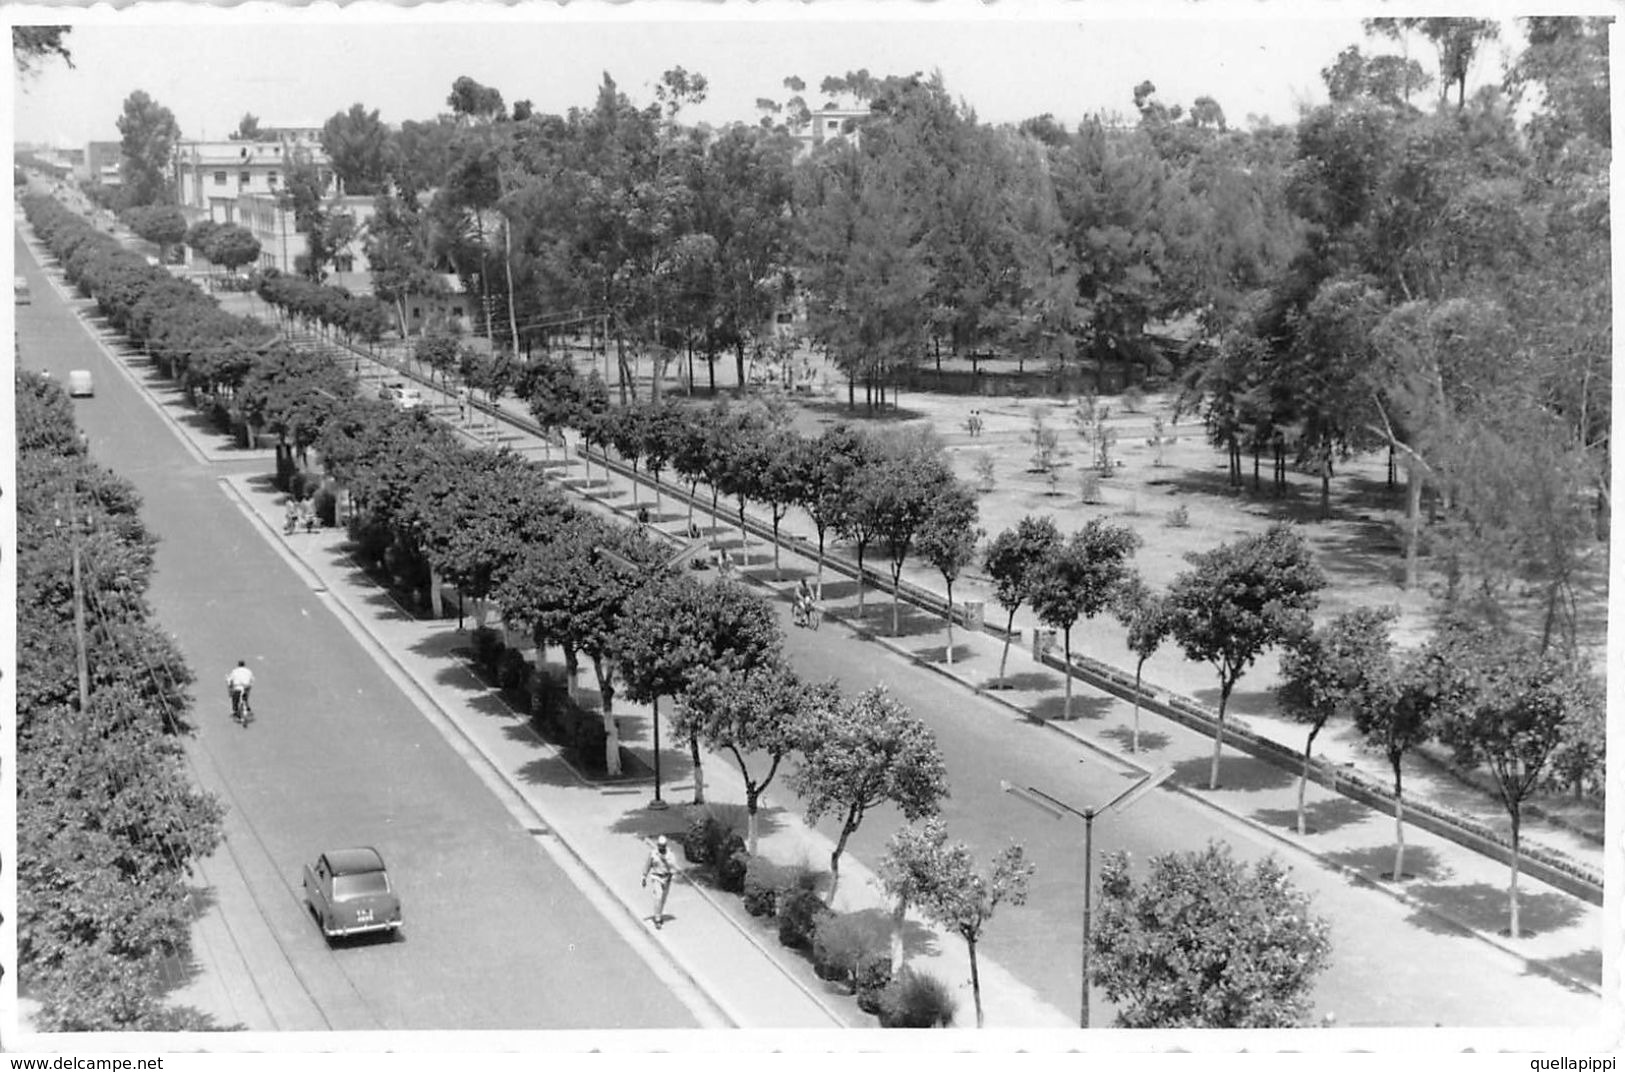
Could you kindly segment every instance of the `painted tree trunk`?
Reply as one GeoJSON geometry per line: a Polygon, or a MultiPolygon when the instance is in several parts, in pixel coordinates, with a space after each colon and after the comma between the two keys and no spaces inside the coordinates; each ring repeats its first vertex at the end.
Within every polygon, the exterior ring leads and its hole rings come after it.
{"type": "Polygon", "coordinates": [[[1072,663],[1070,649],[1070,624],[1063,632],[1065,664],[1063,672],[1064,676],[1065,697],[1064,708],[1064,718],[1070,722],[1072,714],[1072,682],[1073,676],[1071,672],[1072,663]]]}
{"type": "Polygon", "coordinates": [[[947,619],[947,642],[945,655],[947,664],[952,665],[954,652],[953,628],[954,618],[954,605],[952,597],[952,581],[946,581],[946,592],[948,608],[947,619]]]}
{"type": "Polygon", "coordinates": [[[617,726],[613,714],[612,708],[614,692],[611,676],[612,672],[601,657],[594,656],[595,669],[599,684],[601,700],[601,712],[606,735],[605,748],[605,763],[606,773],[611,777],[619,776],[622,772],[620,760],[620,745],[617,726]]]}
{"type": "Polygon", "coordinates": [[[693,804],[705,804],[705,787],[703,767],[696,734],[690,732],[689,741],[694,774],[693,778],[694,784],[693,804]]]}
{"type": "Polygon", "coordinates": [[[441,576],[435,569],[431,568],[429,572],[430,582],[430,604],[433,617],[438,620],[443,616],[443,598],[441,587],[443,582],[441,576]]]}
{"type": "Polygon", "coordinates": [[[1008,609],[1006,635],[1000,660],[998,676],[1001,682],[1005,676],[1008,657],[1013,636],[1013,620],[1017,607],[1012,607],[1008,609]]]}
{"type": "Polygon", "coordinates": [[[977,954],[977,944],[974,939],[967,938],[966,942],[969,957],[974,1006],[976,1018],[976,1025],[979,1030],[984,1027],[984,1015],[981,998],[979,980],[979,972],[977,954]]]}
{"type": "Polygon", "coordinates": [[[1130,753],[1138,753],[1140,741],[1141,680],[1144,661],[1143,657],[1137,665],[1135,684],[1135,700],[1133,708],[1131,743],[1130,753]]]}
{"type": "Polygon", "coordinates": [[[823,598],[822,586],[824,570],[825,533],[824,527],[818,527],[818,558],[816,566],[816,590],[818,602],[822,602],[823,598]]]}
{"type": "Polygon", "coordinates": [[[742,567],[749,565],[749,541],[745,510],[746,506],[744,498],[740,496],[738,506],[739,525],[741,534],[741,552],[740,563],[742,567]]]}
{"type": "Polygon", "coordinates": [[[1306,788],[1309,776],[1313,741],[1321,728],[1317,724],[1311,730],[1306,741],[1298,790],[1297,811],[1297,831],[1300,836],[1307,834],[1305,811],[1306,788]]]}
{"type": "Polygon", "coordinates": [[[1510,912],[1509,935],[1514,941],[1521,937],[1518,892],[1518,882],[1520,867],[1520,829],[1521,807],[1515,806],[1510,809],[1512,854],[1509,890],[1509,902],[1510,912]]]}
{"type": "Polygon", "coordinates": [[[864,603],[865,587],[864,580],[865,576],[864,567],[865,547],[860,543],[857,548],[857,595],[858,599],[857,608],[857,618],[861,621],[864,617],[864,603]]]}
{"type": "Polygon", "coordinates": [[[780,561],[780,525],[783,515],[776,507],[772,514],[773,540],[773,565],[775,582],[782,582],[782,571],[780,561]]]}
{"type": "Polygon", "coordinates": [[[1404,837],[1402,783],[1401,776],[1400,760],[1396,757],[1393,761],[1395,777],[1395,807],[1394,811],[1396,827],[1396,850],[1393,870],[1394,882],[1403,881],[1403,868],[1405,844],[1404,837]]]}
{"type": "Polygon", "coordinates": [[[1216,790],[1218,786],[1220,759],[1223,744],[1226,713],[1228,697],[1234,682],[1227,679],[1221,682],[1221,692],[1218,721],[1216,726],[1210,770],[1210,778],[1209,791],[1216,790]]]}
{"type": "Polygon", "coordinates": [[[747,821],[747,852],[754,857],[758,853],[759,835],[759,806],[758,802],[759,791],[753,789],[747,785],[746,795],[747,821]]]}
{"type": "Polygon", "coordinates": [[[891,975],[894,979],[900,975],[905,963],[905,951],[903,931],[908,902],[904,897],[898,897],[893,906],[891,922],[890,941],[891,975]]]}
{"type": "Polygon", "coordinates": [[[892,614],[892,630],[893,636],[900,636],[900,566],[893,566],[893,584],[892,593],[893,597],[892,614]]]}

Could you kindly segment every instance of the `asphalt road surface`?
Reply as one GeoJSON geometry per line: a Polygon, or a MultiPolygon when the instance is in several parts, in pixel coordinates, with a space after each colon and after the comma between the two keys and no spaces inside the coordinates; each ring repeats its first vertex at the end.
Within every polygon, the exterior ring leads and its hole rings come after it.
{"type": "MultiPolygon", "coordinates": [[[[209,865],[234,868],[252,895],[216,907],[237,915],[236,930],[270,934],[249,951],[266,986],[297,987],[330,1029],[512,1029],[690,1027],[696,1021],[411,703],[229,500],[216,482],[222,467],[199,463],[82,329],[17,240],[17,269],[32,283],[33,303],[18,308],[20,363],[62,379],[75,367],[93,371],[97,395],[74,406],[95,460],[134,482],[145,500],[142,518],[160,539],[150,598],[160,624],[172,632],[199,682],[194,686],[196,736],[188,745],[199,780],[229,805],[228,840],[209,865]],[[382,852],[403,895],[405,929],[396,941],[364,941],[330,950],[303,907],[300,868],[322,848],[372,844],[382,852]],[[254,669],[256,723],[244,730],[229,719],[223,676],[241,657],[254,669]]],[[[269,472],[264,457],[231,464],[237,471],[269,472]]],[[[295,995],[264,993],[265,1007],[292,1004],[295,995]]]]}

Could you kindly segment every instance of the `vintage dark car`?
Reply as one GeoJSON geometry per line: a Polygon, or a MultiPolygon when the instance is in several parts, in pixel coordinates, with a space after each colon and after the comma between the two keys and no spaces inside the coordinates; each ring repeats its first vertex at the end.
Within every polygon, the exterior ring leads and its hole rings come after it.
{"type": "Polygon", "coordinates": [[[398,930],[402,925],[401,905],[380,854],[370,846],[325,852],[304,868],[303,884],[306,902],[328,940],[373,932],[398,930]]]}

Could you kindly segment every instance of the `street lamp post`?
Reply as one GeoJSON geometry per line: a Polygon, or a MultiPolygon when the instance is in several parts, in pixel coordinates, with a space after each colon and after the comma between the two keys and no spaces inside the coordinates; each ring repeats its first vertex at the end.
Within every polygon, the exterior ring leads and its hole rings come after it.
{"type": "Polygon", "coordinates": [[[1081,961],[1080,1029],[1090,1027],[1090,951],[1092,924],[1092,824],[1096,817],[1112,810],[1126,810],[1142,796],[1172,775],[1174,768],[1165,766],[1142,777],[1106,804],[1095,808],[1078,809],[1034,787],[1018,787],[1001,779],[1000,786],[1003,791],[1058,819],[1068,814],[1083,819],[1085,826],[1084,853],[1083,937],[1081,961]]]}

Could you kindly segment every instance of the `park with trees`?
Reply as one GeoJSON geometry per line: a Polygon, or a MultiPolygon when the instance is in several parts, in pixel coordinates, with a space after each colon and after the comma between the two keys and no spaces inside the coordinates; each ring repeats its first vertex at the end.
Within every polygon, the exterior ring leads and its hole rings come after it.
{"type": "MultiPolygon", "coordinates": [[[[593,102],[553,116],[460,77],[440,117],[387,129],[360,103],[328,121],[322,142],[345,189],[377,196],[363,239],[373,260],[374,295],[356,296],[298,275],[259,274],[256,292],[281,327],[371,347],[404,323],[403,304],[449,270],[480,300],[475,337],[421,337],[412,356],[499,399],[511,390],[544,429],[561,429],[655,483],[669,470],[719,521],[737,519],[744,566],[750,566],[750,509],[770,522],[776,577],[781,519],[801,510],[829,551],[856,560],[859,626],[898,634],[906,568],[988,583],[1011,626],[1023,609],[1059,635],[1066,665],[1081,625],[1120,638],[1097,658],[1151,664],[1179,657],[1212,669],[1217,703],[1207,789],[1218,789],[1231,695],[1268,652],[1281,659],[1271,703],[1304,729],[1304,781],[1318,733],[1353,731],[1393,770],[1396,882],[1404,880],[1403,764],[1428,747],[1485,781],[1510,819],[1509,931],[1517,938],[1519,822],[1534,794],[1574,794],[1601,811],[1600,637],[1611,464],[1605,23],[1533,16],[1506,82],[1466,95],[1466,70],[1496,25],[1471,19],[1369,20],[1367,46],[1404,39],[1436,49],[1439,70],[1351,45],[1322,72],[1330,99],[1287,123],[1232,127],[1211,97],[1182,108],[1136,86],[1134,122],[984,124],[935,76],[830,76],[821,91],[869,109],[848,135],[802,153],[796,135],[811,115],[798,77],[756,122],[711,131],[680,122],[707,90],[704,77],[675,67],[640,107],[606,74],[593,102]],[[944,394],[1023,393],[1009,410],[1032,464],[978,452],[982,413],[965,441],[910,416],[901,392],[944,394]],[[1368,553],[1385,584],[1360,589],[1323,549],[1333,524],[1380,510],[1390,519],[1368,553]],[[1125,463],[1155,456],[1136,488],[1170,485],[1180,505],[1154,518],[1126,491],[1125,463]],[[831,397],[803,398],[809,354],[838,378],[831,397]],[[867,613],[864,574],[890,581],[890,615],[867,613]],[[797,338],[777,331],[780,310],[805,309],[797,338]],[[1062,493],[1059,474],[1075,454],[1080,493],[1062,493]],[[1145,451],[1116,437],[1146,426],[1145,451]]],[[[475,645],[528,698],[534,717],[588,768],[622,774],[615,697],[672,708],[671,742],[689,746],[701,801],[700,744],[733,757],[746,777],[749,842],[716,856],[751,855],[761,790],[787,783],[810,815],[840,820],[825,892],[833,890],[846,837],[884,800],[910,821],[886,869],[887,890],[976,946],[996,906],[1021,904],[1029,868],[1016,847],[978,872],[973,852],[930,823],[949,787],[927,725],[892,697],[796,680],[760,598],[730,579],[702,582],[661,569],[666,551],[641,529],[573,506],[551,466],[469,449],[429,417],[358,396],[348,371],[215,302],[36,193],[23,201],[35,233],[113,325],[246,435],[277,440],[280,484],[348,528],[359,558],[438,611],[443,581],[501,618],[475,645]],[[593,661],[596,697],[578,689],[581,655],[593,661]]],[[[1109,865],[1097,982],[1118,995],[1123,1026],[1285,1026],[1300,1020],[1327,938],[1276,867],[1242,868],[1217,848],[1185,858],[1109,865]],[[1197,964],[1226,940],[1223,896],[1273,939],[1231,966],[1232,991],[1202,986],[1197,964]]],[[[138,93],[121,118],[136,232],[161,245],[186,242],[229,269],[245,248],[238,236],[175,226],[150,162],[174,129],[161,106],[138,93]]],[[[851,959],[854,989],[883,990],[904,967],[890,955],[884,983],[867,954],[851,959]]],[[[820,912],[804,906],[795,940],[819,945],[820,912]]],[[[315,198],[300,227],[337,242],[315,198]]]]}

